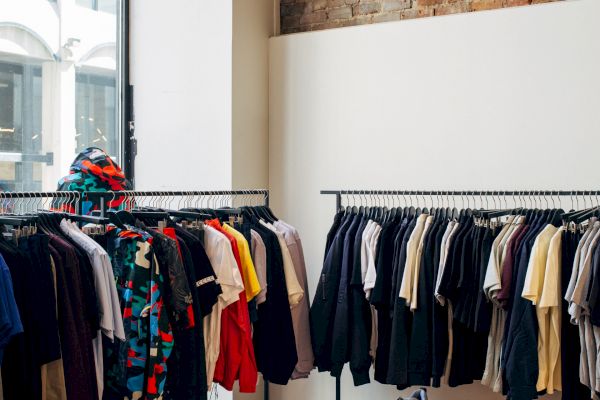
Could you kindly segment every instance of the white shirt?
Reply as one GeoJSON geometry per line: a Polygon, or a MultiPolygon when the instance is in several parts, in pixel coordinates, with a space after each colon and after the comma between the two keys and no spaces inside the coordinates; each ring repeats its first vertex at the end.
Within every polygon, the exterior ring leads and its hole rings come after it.
{"type": "Polygon", "coordinates": [[[229,239],[222,233],[210,226],[204,225],[204,236],[205,250],[216,275],[222,291],[215,306],[214,305],[211,313],[204,318],[203,322],[205,347],[206,351],[206,363],[207,381],[209,388],[213,382],[214,372],[220,351],[220,343],[221,317],[223,309],[239,300],[239,296],[244,290],[243,281],[235,259],[229,239]]]}

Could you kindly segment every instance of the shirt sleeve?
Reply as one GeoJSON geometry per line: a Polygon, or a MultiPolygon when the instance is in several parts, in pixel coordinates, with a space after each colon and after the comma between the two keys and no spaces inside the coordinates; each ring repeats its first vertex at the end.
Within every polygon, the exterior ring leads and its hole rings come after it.
{"type": "Polygon", "coordinates": [[[239,300],[239,293],[244,290],[243,282],[232,250],[231,245],[225,237],[219,238],[216,236],[221,234],[211,227],[206,227],[206,238],[212,242],[207,244],[206,249],[209,258],[217,276],[222,292],[220,296],[226,306],[234,303],[239,300]]]}

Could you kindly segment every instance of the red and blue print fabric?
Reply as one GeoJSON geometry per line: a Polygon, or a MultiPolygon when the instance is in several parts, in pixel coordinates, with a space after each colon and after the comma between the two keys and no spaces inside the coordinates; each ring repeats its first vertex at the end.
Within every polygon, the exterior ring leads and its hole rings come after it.
{"type": "Polygon", "coordinates": [[[152,237],[145,232],[133,227],[122,229],[111,226],[109,230],[108,250],[113,266],[119,294],[126,336],[126,341],[113,348],[108,357],[111,361],[105,377],[105,390],[111,394],[111,398],[130,399],[161,399],[167,374],[167,361],[173,347],[173,337],[163,297],[164,283],[152,246],[152,237]]]}

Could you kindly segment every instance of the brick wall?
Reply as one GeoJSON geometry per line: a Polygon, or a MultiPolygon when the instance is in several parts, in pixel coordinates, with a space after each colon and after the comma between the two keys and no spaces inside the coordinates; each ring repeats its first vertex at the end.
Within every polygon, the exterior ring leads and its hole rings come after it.
{"type": "Polygon", "coordinates": [[[414,18],[484,10],[541,3],[562,0],[280,0],[281,24],[281,34],[374,23],[414,18]]]}

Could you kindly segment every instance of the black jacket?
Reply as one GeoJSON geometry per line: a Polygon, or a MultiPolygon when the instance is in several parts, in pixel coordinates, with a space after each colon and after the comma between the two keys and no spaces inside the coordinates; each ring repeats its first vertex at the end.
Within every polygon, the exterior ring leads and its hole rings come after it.
{"type": "Polygon", "coordinates": [[[529,400],[537,398],[536,384],[539,373],[537,351],[537,335],[538,329],[535,309],[531,302],[521,297],[524,285],[530,253],[537,234],[544,228],[538,223],[535,228],[530,230],[521,245],[518,255],[516,274],[513,274],[514,284],[511,290],[512,306],[507,317],[507,322],[505,326],[505,338],[502,361],[503,391],[507,398],[513,400],[529,400]]]}
{"type": "MultiPolygon", "coordinates": [[[[251,228],[259,234],[265,243],[267,267],[267,283],[268,289],[266,301],[258,305],[258,319],[253,326],[253,338],[257,367],[265,379],[277,384],[286,385],[298,361],[294,334],[283,267],[282,252],[277,237],[273,232],[259,224],[252,224],[251,228]]],[[[248,229],[248,225],[244,225],[243,230],[248,229]]]]}
{"type": "Polygon", "coordinates": [[[388,369],[390,356],[390,352],[392,328],[391,304],[390,304],[392,284],[390,277],[393,273],[393,264],[395,231],[396,225],[389,222],[382,227],[378,243],[376,271],[377,273],[375,286],[372,291],[370,300],[377,310],[378,328],[378,341],[375,362],[375,379],[381,383],[389,383],[388,378],[388,369]]]}
{"type": "Polygon", "coordinates": [[[354,263],[354,250],[355,238],[363,217],[358,215],[354,217],[349,229],[344,236],[342,260],[337,296],[337,303],[333,320],[333,333],[331,351],[331,360],[332,362],[331,375],[335,377],[340,377],[344,364],[350,359],[349,354],[349,324],[350,310],[349,303],[350,299],[349,292],[349,286],[354,263]]]}
{"type": "Polygon", "coordinates": [[[333,324],[335,314],[343,253],[343,247],[345,235],[351,224],[353,217],[344,220],[334,237],[327,253],[319,281],[310,311],[310,320],[311,334],[315,364],[319,371],[331,371],[332,366],[331,353],[332,344],[333,324]]]}
{"type": "Polygon", "coordinates": [[[404,388],[408,386],[408,354],[409,350],[408,346],[409,340],[408,336],[412,317],[410,310],[406,305],[405,299],[399,298],[399,293],[405,266],[407,254],[407,243],[414,228],[416,220],[409,221],[404,221],[396,235],[394,247],[395,247],[395,256],[393,260],[392,283],[389,299],[390,313],[392,317],[391,326],[391,335],[386,382],[404,388]]]}
{"type": "Polygon", "coordinates": [[[369,372],[372,360],[369,353],[371,329],[372,325],[370,305],[366,298],[362,281],[361,260],[361,247],[362,235],[367,223],[368,218],[364,218],[356,234],[354,245],[354,259],[350,287],[350,368],[355,386],[370,383],[369,372]]]}

